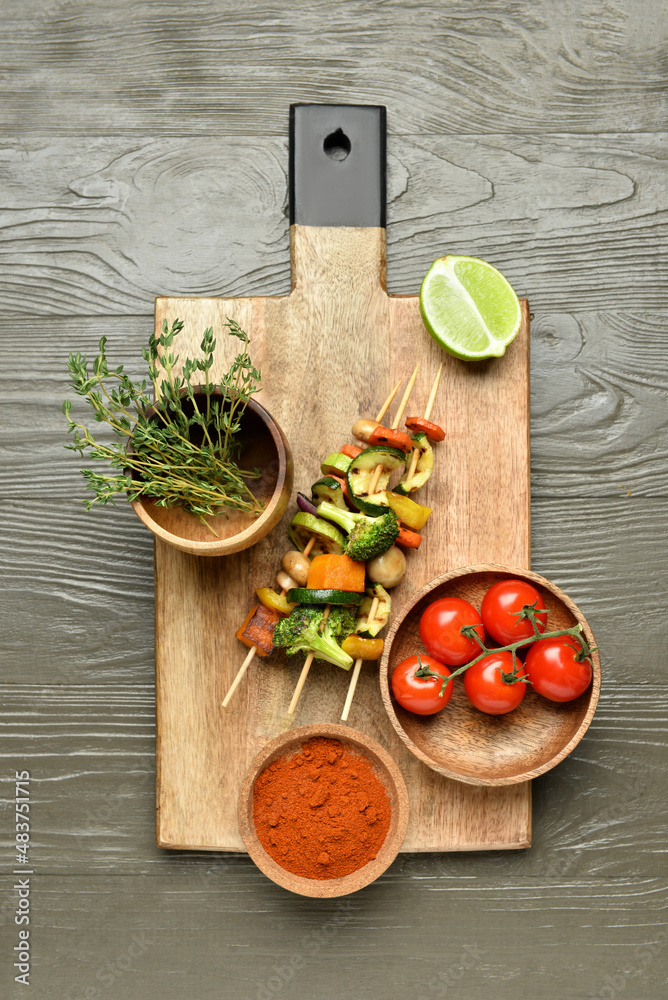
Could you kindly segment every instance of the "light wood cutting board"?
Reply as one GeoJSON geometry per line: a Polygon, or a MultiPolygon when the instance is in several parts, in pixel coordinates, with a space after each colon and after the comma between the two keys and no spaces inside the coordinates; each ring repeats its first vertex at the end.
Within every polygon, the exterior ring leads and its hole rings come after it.
{"type": "MultiPolygon", "coordinates": [[[[444,354],[424,331],[416,296],[388,296],[385,286],[385,226],[302,225],[295,222],[290,229],[293,291],[287,297],[156,299],[156,328],[179,317],[186,322],[178,346],[181,357],[197,354],[204,327],[213,326],[219,338],[214,379],[227,368],[238,342],[228,343],[222,328],[225,317],[234,317],[250,335],[252,357],[262,371],[263,391],[258,399],[281,425],[291,445],[295,464],[295,489],[308,493],[324,456],[351,439],[350,428],[360,415],[374,416],[396,380],[407,380],[418,359],[421,367],[407,414],[422,413],[438,364],[445,363],[433,417],[446,431],[445,441],[435,447],[435,471],[418,500],[434,508],[419,551],[409,553],[407,576],[392,593],[397,608],[428,580],[458,566],[493,563],[530,568],[529,479],[529,318],[525,299],[521,331],[502,358],[469,365],[444,354]]],[[[272,585],[288,541],[287,526],[296,509],[294,501],[275,530],[254,548],[232,556],[212,559],[190,556],[155,540],[157,767],[157,843],[165,848],[243,851],[236,819],[237,794],[244,774],[256,752],[276,734],[295,725],[339,721],[350,674],[315,660],[294,717],[286,712],[303,660],[285,660],[282,653],[254,662],[227,710],[220,704],[246,652],[234,635],[253,601],[255,587],[272,585]]],[[[395,734],[382,706],[376,667],[366,663],[348,722],[385,746],[401,766],[409,792],[410,816],[404,851],[479,850],[530,846],[531,783],[481,789],[442,778],[411,756],[395,734]]]]}

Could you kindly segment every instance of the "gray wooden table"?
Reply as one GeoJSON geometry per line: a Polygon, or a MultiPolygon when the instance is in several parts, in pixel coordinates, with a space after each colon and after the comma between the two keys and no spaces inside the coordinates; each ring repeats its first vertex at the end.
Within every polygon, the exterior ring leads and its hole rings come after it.
{"type": "Polygon", "coordinates": [[[264,3],[45,0],[1,0],[0,461],[2,851],[0,914],[0,996],[68,999],[357,998],[658,998],[664,996],[668,973],[666,822],[668,792],[666,666],[668,422],[665,82],[666,7],[658,0],[532,0],[417,4],[412,2],[264,3]],[[605,687],[592,727],[571,758],[535,783],[533,847],[517,853],[403,855],[375,885],[345,901],[313,901],[289,895],[265,879],[245,856],[161,852],[154,843],[153,541],[128,507],[84,512],[77,460],[63,449],[67,352],[93,352],[102,333],[118,362],[136,358],[150,332],[155,294],[274,294],[288,291],[287,112],[290,101],[384,103],[389,119],[388,284],[392,292],[415,292],[432,259],[446,252],[476,254],[496,264],[532,305],[532,567],[558,583],[584,610],[602,647],[605,687]],[[15,771],[30,771],[30,989],[14,981],[19,930],[14,817],[15,771]]]}

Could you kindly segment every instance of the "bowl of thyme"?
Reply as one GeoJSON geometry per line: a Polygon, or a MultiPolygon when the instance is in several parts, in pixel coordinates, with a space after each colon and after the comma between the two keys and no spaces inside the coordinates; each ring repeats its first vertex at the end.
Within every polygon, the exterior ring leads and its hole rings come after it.
{"type": "Polygon", "coordinates": [[[235,320],[226,318],[226,333],[241,342],[227,369],[214,378],[212,370],[220,372],[213,328],[206,328],[200,346],[201,356],[180,358],[174,342],[185,325],[178,319],[152,335],[141,353],[147,365],[147,377],[134,381],[122,366],[110,367],[105,336],[99,341],[99,353],[91,362],[81,353],[69,355],[70,387],[87,403],[100,430],[94,434],[74,412],[70,399],[62,404],[71,440],[65,447],[107,467],[80,470],[92,497],[84,499],[87,509],[126,497],[142,521],[157,537],[183,551],[199,556],[218,556],[240,551],[260,541],[278,522],[286,509],[292,486],[293,467],[289,444],[273,417],[253,398],[261,389],[261,372],[254,366],[249,351],[249,337],[235,320]]]}

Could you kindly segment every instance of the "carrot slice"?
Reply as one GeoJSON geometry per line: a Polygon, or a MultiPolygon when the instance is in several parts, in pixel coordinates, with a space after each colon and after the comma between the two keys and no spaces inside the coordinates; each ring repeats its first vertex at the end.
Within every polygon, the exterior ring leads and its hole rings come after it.
{"type": "Polygon", "coordinates": [[[362,449],[354,445],[349,444],[345,444],[338,450],[343,454],[352,459],[356,458],[361,453],[362,449]]]}
{"type": "Polygon", "coordinates": [[[407,428],[415,433],[421,432],[425,433],[428,439],[433,442],[441,442],[445,437],[445,431],[439,425],[432,422],[421,417],[408,417],[405,422],[407,428]]]}
{"type": "Polygon", "coordinates": [[[413,449],[414,443],[410,436],[401,431],[390,429],[379,425],[374,428],[369,437],[369,446],[378,446],[378,445],[391,447],[399,449],[407,453],[413,449]]]}
{"type": "Polygon", "coordinates": [[[416,532],[401,526],[395,544],[405,548],[411,548],[418,549],[422,540],[422,536],[416,532]]]}
{"type": "Polygon", "coordinates": [[[351,592],[363,593],[365,589],[365,563],[355,561],[345,555],[335,555],[325,554],[316,556],[311,562],[308,573],[307,588],[315,590],[341,590],[351,592]]]}

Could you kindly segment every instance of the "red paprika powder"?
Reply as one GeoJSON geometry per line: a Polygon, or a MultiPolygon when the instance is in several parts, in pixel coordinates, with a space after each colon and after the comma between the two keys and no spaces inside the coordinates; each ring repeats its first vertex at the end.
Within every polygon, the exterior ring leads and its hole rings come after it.
{"type": "Polygon", "coordinates": [[[266,767],[255,781],[253,791],[253,813],[256,832],[267,853],[283,868],[297,875],[314,879],[338,878],[357,870],[376,857],[389,829],[391,814],[389,799],[384,786],[374,772],[372,762],[364,755],[331,738],[315,737],[305,742],[297,753],[279,758],[266,767]]]}

